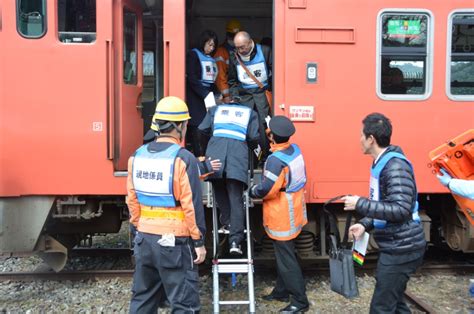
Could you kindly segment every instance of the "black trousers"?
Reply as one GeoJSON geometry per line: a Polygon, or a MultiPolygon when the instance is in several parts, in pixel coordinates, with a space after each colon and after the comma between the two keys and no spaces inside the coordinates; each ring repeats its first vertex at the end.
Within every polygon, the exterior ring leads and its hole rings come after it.
{"type": "Polygon", "coordinates": [[[226,225],[230,224],[229,235],[229,243],[235,242],[236,244],[240,244],[244,238],[244,222],[245,218],[243,198],[244,183],[240,181],[232,179],[219,179],[211,181],[214,189],[217,205],[220,210],[220,222],[226,225]]]}
{"type": "Polygon", "coordinates": [[[133,294],[130,306],[130,313],[156,313],[162,296],[162,289],[163,287],[170,303],[172,313],[194,313],[200,310],[199,289],[199,278],[197,266],[193,264],[192,244],[190,238],[176,238],[176,245],[173,247],[164,247],[156,243],[162,236],[138,232],[135,238],[134,253],[136,266],[134,274],[132,290],[133,294]]]}
{"type": "Polygon", "coordinates": [[[376,273],[376,284],[372,298],[370,308],[370,314],[389,313],[412,313],[404,301],[404,294],[410,277],[422,263],[423,257],[408,262],[393,264],[390,262],[386,262],[390,260],[390,256],[382,256],[383,252],[379,257],[376,273]]]}
{"type": "Polygon", "coordinates": [[[306,293],[305,281],[299,264],[296,257],[295,251],[294,240],[284,241],[277,241],[273,240],[273,245],[274,247],[278,273],[275,287],[272,292],[273,295],[279,297],[284,297],[291,296],[291,304],[300,307],[305,307],[309,305],[306,293]]]}
{"type": "Polygon", "coordinates": [[[205,154],[209,138],[199,130],[197,126],[194,126],[188,125],[186,135],[186,145],[189,150],[197,157],[201,156],[205,156],[205,154]]]}

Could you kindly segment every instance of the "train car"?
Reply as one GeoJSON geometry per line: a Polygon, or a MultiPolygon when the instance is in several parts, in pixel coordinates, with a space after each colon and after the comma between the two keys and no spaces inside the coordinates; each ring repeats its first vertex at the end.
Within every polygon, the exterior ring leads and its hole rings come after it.
{"type": "MultiPolygon", "coordinates": [[[[299,144],[307,161],[306,197],[310,221],[300,239],[301,257],[313,259],[326,256],[325,227],[320,205],[333,196],[349,193],[367,195],[371,158],[362,154],[359,147],[361,120],[370,112],[382,112],[391,119],[394,126],[393,143],[401,146],[414,165],[426,235],[434,243],[447,243],[453,250],[474,251],[474,229],[456,206],[450,194],[436,179],[428,165],[428,152],[474,125],[474,13],[471,0],[445,1],[409,0],[358,1],[342,0],[258,0],[0,0],[0,249],[2,253],[34,252],[40,254],[56,271],[63,267],[69,249],[95,234],[117,232],[128,214],[125,202],[125,183],[127,159],[142,142],[144,132],[148,129],[156,101],[167,94],[185,98],[185,54],[203,29],[214,29],[223,41],[226,23],[233,18],[237,18],[257,42],[265,37],[273,39],[273,114],[286,115],[294,121],[297,129],[293,141],[299,144]]],[[[262,249],[256,257],[265,256],[265,240],[260,226],[261,210],[252,210],[255,239],[262,249]]]]}

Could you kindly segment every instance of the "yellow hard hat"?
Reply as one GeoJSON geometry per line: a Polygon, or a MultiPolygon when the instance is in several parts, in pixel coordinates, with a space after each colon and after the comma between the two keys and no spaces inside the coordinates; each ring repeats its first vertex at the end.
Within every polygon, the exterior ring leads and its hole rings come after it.
{"type": "Polygon", "coordinates": [[[191,119],[186,103],[184,101],[177,97],[172,96],[168,96],[161,99],[158,103],[156,107],[155,113],[153,117],[152,124],[151,128],[153,129],[153,123],[155,123],[158,132],[158,126],[155,121],[157,120],[170,121],[183,121],[191,119]]]}
{"type": "Polygon", "coordinates": [[[159,130],[159,127],[157,122],[156,120],[158,119],[158,115],[157,114],[153,114],[155,115],[153,116],[151,124],[150,129],[156,132],[160,131],[159,130]]]}
{"type": "Polygon", "coordinates": [[[234,19],[232,19],[227,23],[226,28],[226,32],[235,34],[241,30],[241,24],[238,20],[234,19]]]}

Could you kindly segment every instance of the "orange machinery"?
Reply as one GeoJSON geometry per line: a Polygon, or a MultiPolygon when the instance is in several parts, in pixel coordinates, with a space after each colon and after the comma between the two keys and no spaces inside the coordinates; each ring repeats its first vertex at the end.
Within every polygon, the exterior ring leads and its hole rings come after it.
{"type": "MultiPolygon", "coordinates": [[[[452,177],[460,179],[474,180],[474,129],[471,129],[458,136],[430,152],[428,157],[432,160],[432,165],[438,172],[440,168],[445,169],[452,177]]],[[[474,201],[455,194],[453,196],[466,217],[469,221],[471,225],[474,225],[474,201]]]]}

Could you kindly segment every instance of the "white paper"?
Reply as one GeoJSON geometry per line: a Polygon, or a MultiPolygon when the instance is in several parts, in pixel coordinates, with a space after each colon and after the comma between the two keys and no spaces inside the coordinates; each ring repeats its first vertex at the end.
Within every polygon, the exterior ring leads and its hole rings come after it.
{"type": "Polygon", "coordinates": [[[353,250],[357,251],[359,253],[364,256],[366,255],[369,239],[370,235],[368,234],[370,233],[364,232],[363,236],[359,239],[354,242],[353,250]]]}
{"type": "Polygon", "coordinates": [[[162,246],[167,247],[174,247],[175,245],[175,238],[174,234],[164,234],[161,239],[160,239],[156,242],[162,246]]]}
{"type": "Polygon", "coordinates": [[[253,149],[254,153],[259,160],[260,158],[260,157],[262,150],[259,144],[258,145],[256,149],[255,147],[254,151],[253,149]]]}
{"type": "Polygon", "coordinates": [[[216,106],[216,102],[215,100],[214,93],[211,91],[205,98],[204,100],[206,109],[208,110],[210,108],[216,106]]]}

